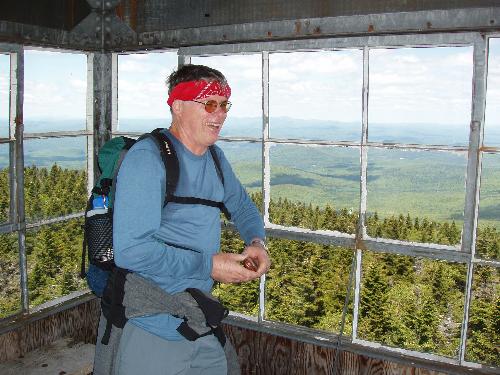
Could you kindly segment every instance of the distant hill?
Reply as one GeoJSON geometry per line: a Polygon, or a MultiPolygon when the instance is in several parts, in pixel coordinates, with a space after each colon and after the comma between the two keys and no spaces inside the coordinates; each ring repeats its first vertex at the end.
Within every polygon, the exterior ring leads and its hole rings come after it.
{"type": "MultiPolygon", "coordinates": [[[[463,218],[463,204],[465,196],[465,179],[467,156],[466,152],[408,151],[392,149],[369,149],[368,154],[368,212],[378,211],[380,215],[407,214],[439,220],[462,222],[463,218]]],[[[271,170],[271,196],[276,199],[280,197],[321,206],[328,204],[354,211],[358,211],[359,201],[360,156],[358,148],[279,145],[273,145],[270,152],[271,170]]],[[[405,123],[407,124],[370,124],[369,139],[373,141],[386,142],[440,144],[465,146],[468,142],[468,126],[459,126],[405,123]]],[[[281,117],[270,119],[271,137],[281,138],[360,142],[361,124],[330,121],[306,120],[281,117]]],[[[25,166],[50,167],[54,164],[71,169],[84,169],[86,165],[86,137],[59,139],[25,140],[25,166]]],[[[260,191],[262,182],[262,153],[260,143],[223,142],[219,143],[243,184],[250,191],[260,191]]],[[[484,155],[480,213],[482,218],[490,224],[500,227],[500,210],[497,191],[500,184],[500,164],[496,155],[484,155]]],[[[260,137],[262,124],[258,118],[230,118],[222,129],[222,136],[260,137]]],[[[27,121],[26,132],[39,132],[82,129],[85,125],[80,121],[40,121],[27,121]]],[[[131,120],[125,119],[120,122],[120,131],[146,132],[169,123],[165,120],[131,120]]],[[[8,146],[4,145],[0,147],[0,168],[8,168],[8,146]]],[[[500,145],[500,127],[497,127],[498,136],[490,129],[487,133],[491,145],[500,145]]]]}

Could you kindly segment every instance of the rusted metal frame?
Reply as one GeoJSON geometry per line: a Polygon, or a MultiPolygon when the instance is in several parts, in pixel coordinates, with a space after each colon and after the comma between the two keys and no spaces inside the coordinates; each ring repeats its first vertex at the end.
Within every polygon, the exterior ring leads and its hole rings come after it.
{"type": "Polygon", "coordinates": [[[6,234],[11,233],[17,230],[18,230],[19,226],[15,223],[2,223],[4,224],[0,224],[0,234],[6,234]]]}
{"type": "MultiPolygon", "coordinates": [[[[392,252],[400,254],[408,252],[408,255],[417,256],[423,256],[438,259],[445,259],[451,261],[456,261],[470,264],[470,255],[463,256],[463,254],[459,253],[456,248],[436,245],[432,246],[420,245],[415,246],[413,245],[396,241],[372,240],[368,239],[366,243],[367,247],[375,251],[392,252]]],[[[400,148],[409,149],[413,148],[418,149],[433,149],[441,151],[465,152],[467,149],[463,147],[458,150],[455,146],[445,151],[445,147],[437,145],[436,146],[416,145],[391,145],[374,143],[369,146],[375,147],[394,148],[400,148]]],[[[289,143],[297,143],[293,141],[289,143]]],[[[318,142],[310,142],[315,144],[318,142]]],[[[283,141],[277,141],[280,143],[283,141]]],[[[289,237],[288,235],[283,237],[289,237]]]]}
{"type": "MultiPolygon", "coordinates": [[[[459,263],[467,263],[471,262],[471,255],[458,251],[456,247],[444,245],[415,243],[396,240],[367,238],[363,242],[364,246],[363,250],[367,250],[375,252],[410,256],[415,257],[422,257],[459,263]]],[[[270,223],[266,228],[266,236],[269,238],[280,238],[342,247],[349,249],[355,248],[356,240],[354,234],[348,234],[336,231],[322,230],[313,230],[295,227],[289,227],[270,223]]],[[[476,260],[477,263],[485,264],[496,266],[500,262],[490,261],[476,260]]],[[[225,229],[236,230],[231,223],[225,225],[225,229]]]]}
{"type": "MultiPolygon", "coordinates": [[[[473,259],[475,256],[478,219],[481,167],[482,153],[480,149],[483,143],[486,96],[486,87],[488,56],[488,43],[486,37],[478,37],[474,44],[473,65],[473,80],[472,101],[471,128],[469,142],[469,153],[467,169],[466,190],[466,197],[464,213],[464,223],[462,235],[462,252],[470,253],[473,259]]],[[[459,355],[460,364],[465,361],[466,345],[470,305],[472,297],[472,285],[474,265],[470,262],[468,266],[463,319],[462,322],[459,355]]]]}
{"type": "Polygon", "coordinates": [[[118,53],[112,53],[111,56],[111,117],[111,131],[112,135],[117,131],[118,127],[119,118],[118,95],[118,53]]]}
{"type": "MultiPolygon", "coordinates": [[[[269,210],[271,197],[270,184],[271,177],[270,160],[269,127],[269,56],[268,52],[264,51],[261,53],[262,85],[262,137],[261,141],[262,155],[262,181],[262,207],[264,226],[268,227],[270,223],[269,218],[269,210]]],[[[265,290],[266,276],[264,275],[260,277],[259,290],[259,313],[258,317],[259,321],[265,321],[265,290]]]]}
{"type": "Polygon", "coordinates": [[[93,164],[93,176],[88,175],[89,181],[96,181],[98,177],[97,152],[104,144],[107,141],[111,139],[112,133],[112,104],[113,98],[112,91],[112,53],[107,53],[96,52],[91,54],[91,67],[93,79],[92,92],[92,101],[93,133],[93,148],[92,152],[93,164]]]}
{"type": "Polygon", "coordinates": [[[48,47],[58,48],[62,47],[78,49],[85,49],[82,45],[70,42],[69,37],[70,33],[65,30],[58,30],[51,28],[34,25],[24,24],[8,21],[0,20],[0,39],[12,41],[21,44],[27,44],[48,47]]]}
{"type": "Polygon", "coordinates": [[[460,252],[455,247],[443,245],[407,242],[403,241],[386,239],[376,239],[368,238],[363,241],[364,246],[363,250],[367,250],[375,252],[393,254],[416,257],[422,257],[440,260],[445,260],[450,262],[467,263],[471,261],[471,254],[460,252]]]}
{"type": "Polygon", "coordinates": [[[468,146],[454,146],[440,145],[418,144],[388,143],[372,142],[367,142],[367,146],[371,148],[397,149],[407,150],[428,151],[443,151],[457,153],[462,153],[464,154],[468,152],[468,146]]]}
{"type": "Polygon", "coordinates": [[[355,292],[353,304],[354,304],[353,314],[352,335],[352,340],[355,340],[357,337],[357,332],[359,316],[360,296],[361,286],[362,264],[362,250],[356,248],[356,261],[355,288],[355,292]]]}
{"type": "Polygon", "coordinates": [[[39,139],[59,138],[78,137],[92,135],[92,133],[85,130],[78,130],[76,131],[58,131],[50,132],[28,133],[24,133],[24,140],[39,139]]]}
{"type": "MultiPolygon", "coordinates": [[[[238,143],[244,142],[253,143],[262,143],[262,139],[261,138],[251,137],[239,137],[235,136],[237,137],[219,137],[218,140],[222,142],[227,142],[229,143],[233,142],[238,143]]],[[[138,137],[144,133],[138,132],[122,132],[118,131],[114,133],[114,136],[123,136],[138,137]]]]}
{"type": "MultiPolygon", "coordinates": [[[[19,95],[23,95],[23,86],[20,92],[18,90],[18,74],[20,69],[21,71],[22,82],[24,85],[24,57],[23,50],[21,49],[14,53],[9,53],[9,103],[8,126],[8,137],[1,143],[7,143],[9,148],[9,217],[8,219],[9,223],[17,223],[16,217],[17,213],[17,197],[16,192],[17,188],[16,171],[16,166],[15,162],[16,154],[16,121],[18,114],[18,105],[19,95]],[[18,68],[18,64],[17,57],[19,53],[22,57],[23,55],[21,68],[18,68]]],[[[21,107],[21,123],[23,116],[21,107]]]]}
{"type": "MultiPolygon", "coordinates": [[[[77,48],[81,50],[106,52],[104,51],[111,51],[110,46],[137,45],[135,33],[131,28],[118,17],[116,8],[120,0],[89,0],[87,1],[92,9],[90,13],[74,27],[68,34],[66,44],[73,48],[77,48]]],[[[122,50],[119,47],[116,51],[122,50]]]]}
{"type": "MultiPolygon", "coordinates": [[[[171,30],[147,31],[137,35],[141,48],[147,47],[152,48],[166,46],[177,47],[197,45],[199,46],[215,44],[250,42],[285,40],[317,39],[338,36],[346,36],[394,34],[410,33],[424,35],[434,33],[454,32],[472,30],[489,30],[496,31],[499,27],[496,20],[500,19],[500,6],[490,8],[478,8],[386,13],[349,16],[330,17],[262,22],[171,30]]],[[[268,49],[262,47],[260,51],[268,49]]]]}
{"type": "Polygon", "coordinates": [[[376,349],[380,348],[384,348],[397,353],[405,354],[427,359],[441,362],[450,364],[454,364],[459,365],[459,360],[429,353],[424,353],[416,351],[400,348],[393,347],[389,347],[379,343],[360,339],[356,339],[355,343],[368,347],[376,348],[376,349]]]}
{"type": "Polygon", "coordinates": [[[191,64],[191,56],[189,55],[183,55],[179,54],[178,57],[178,67],[185,66],[183,65],[191,64]]]}
{"type": "Polygon", "coordinates": [[[360,200],[359,217],[356,236],[356,270],[355,289],[353,305],[354,305],[352,328],[352,334],[353,340],[357,335],[357,330],[359,313],[361,281],[361,273],[363,240],[366,236],[366,219],[367,197],[367,167],[368,163],[367,158],[368,126],[369,70],[369,47],[363,47],[363,72],[362,101],[362,125],[360,155],[360,200]]]}
{"type": "Polygon", "coordinates": [[[22,45],[18,44],[10,43],[4,43],[0,42],[0,53],[5,53],[7,54],[11,53],[15,53],[23,50],[23,49],[22,45]]]}
{"type": "Polygon", "coordinates": [[[465,358],[467,338],[468,327],[469,317],[469,311],[472,298],[472,288],[474,269],[475,265],[471,261],[467,266],[466,284],[465,291],[465,299],[463,317],[461,327],[461,333],[458,356],[460,364],[465,364],[465,358]]]}
{"type": "Polygon", "coordinates": [[[179,48],[179,53],[194,55],[217,55],[251,53],[258,53],[262,51],[275,52],[288,51],[310,51],[340,49],[361,49],[367,47],[376,47],[380,48],[391,47],[421,47],[454,46],[471,46],[479,34],[476,32],[462,32],[460,33],[420,34],[406,35],[372,35],[362,36],[340,37],[320,39],[311,39],[284,41],[270,41],[266,42],[197,46],[179,48]]]}
{"type": "Polygon", "coordinates": [[[282,39],[319,38],[342,35],[357,35],[397,33],[426,33],[468,30],[495,30],[499,28],[500,8],[476,8],[411,12],[380,13],[376,14],[260,22],[218,26],[200,27],[188,29],[149,31],[137,35],[113,14],[102,11],[98,18],[94,15],[95,20],[88,21],[83,25],[77,25],[72,32],[4,21],[0,21],[0,39],[16,38],[20,43],[28,43],[41,46],[63,47],[91,51],[99,50],[105,46],[106,50],[117,51],[180,46],[242,42],[247,41],[274,41],[282,39]]]}
{"type": "Polygon", "coordinates": [[[88,134],[86,137],[86,160],[87,182],[87,193],[89,196],[94,184],[94,178],[93,180],[94,172],[94,120],[93,116],[94,110],[94,92],[93,94],[94,78],[93,72],[94,68],[94,57],[93,53],[87,54],[87,80],[86,103],[86,133],[88,134]]]}
{"type": "Polygon", "coordinates": [[[335,231],[319,230],[313,230],[295,227],[282,226],[280,225],[269,223],[266,227],[266,236],[270,238],[279,238],[316,243],[321,244],[337,246],[352,249],[355,247],[355,236],[352,234],[348,234],[335,231]]]}
{"type": "Polygon", "coordinates": [[[487,259],[483,259],[473,258],[472,261],[473,264],[475,264],[483,266],[487,266],[491,267],[500,268],[500,260],[487,259]]]}
{"type": "Polygon", "coordinates": [[[269,55],[267,51],[263,51],[262,54],[262,146],[262,169],[263,167],[262,175],[263,215],[264,223],[267,228],[270,224],[269,214],[270,198],[270,175],[271,171],[270,166],[270,144],[269,129],[270,125],[269,121],[270,117],[269,100],[269,55]]]}
{"type": "MultiPolygon", "coordinates": [[[[461,251],[473,254],[475,253],[475,239],[477,226],[479,199],[481,164],[482,154],[480,150],[483,137],[483,128],[484,110],[483,112],[483,119],[479,121],[472,119],[470,129],[469,147],[467,169],[465,205],[464,210],[464,223],[462,233],[462,241],[461,251]]],[[[474,84],[473,95],[476,95],[477,84],[474,84]]],[[[476,75],[476,59],[475,59],[474,75],[476,75]]],[[[478,78],[474,77],[473,82],[478,78]]],[[[473,102],[473,112],[475,105],[473,102]]]]}
{"type": "Polygon", "coordinates": [[[24,50],[21,49],[15,53],[11,53],[10,58],[10,114],[9,137],[15,138],[10,145],[10,170],[9,172],[11,184],[11,206],[10,210],[11,216],[10,220],[15,223],[18,229],[19,266],[20,274],[21,302],[21,309],[23,313],[29,312],[29,300],[26,247],[25,238],[26,238],[25,217],[24,184],[24,160],[23,137],[24,128],[23,119],[24,77],[24,50]]]}
{"type": "MultiPolygon", "coordinates": [[[[468,150],[468,148],[464,146],[447,146],[423,144],[405,144],[389,143],[367,142],[363,144],[365,149],[370,148],[398,149],[407,150],[432,151],[444,151],[465,154],[468,150]]],[[[331,146],[338,147],[360,147],[361,143],[350,141],[319,140],[286,139],[280,138],[270,138],[268,143],[277,144],[300,145],[331,146]]]]}
{"type": "Polygon", "coordinates": [[[26,229],[31,229],[46,225],[48,225],[62,222],[74,219],[80,218],[84,216],[84,211],[83,211],[75,213],[69,214],[62,216],[47,218],[44,219],[31,222],[27,222],[25,225],[26,229]]]}

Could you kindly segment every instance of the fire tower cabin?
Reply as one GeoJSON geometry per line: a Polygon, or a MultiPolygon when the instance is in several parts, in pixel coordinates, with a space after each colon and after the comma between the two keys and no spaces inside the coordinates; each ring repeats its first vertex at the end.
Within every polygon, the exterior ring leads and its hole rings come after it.
{"type": "MultiPolygon", "coordinates": [[[[172,124],[165,78],[180,65],[203,64],[222,71],[232,86],[232,105],[218,143],[263,216],[272,267],[264,277],[246,284],[216,284],[213,293],[231,310],[222,327],[237,351],[243,374],[500,374],[500,2],[496,0],[330,0],[271,0],[267,1],[221,0],[4,0],[0,4],[0,374],[91,374],[100,302],[80,276],[84,213],[90,191],[100,174],[96,153],[105,142],[121,134],[133,137],[172,124]]],[[[221,251],[240,252],[245,248],[232,222],[222,218],[221,251]]]]}

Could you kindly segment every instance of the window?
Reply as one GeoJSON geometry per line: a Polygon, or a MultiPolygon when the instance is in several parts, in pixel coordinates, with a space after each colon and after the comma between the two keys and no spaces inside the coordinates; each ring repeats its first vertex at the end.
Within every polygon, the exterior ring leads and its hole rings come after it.
{"type": "Polygon", "coordinates": [[[357,224],[359,205],[359,148],[344,148],[328,146],[322,146],[314,147],[302,145],[287,145],[277,144],[270,148],[270,163],[271,167],[270,180],[270,188],[271,205],[269,209],[270,221],[275,224],[288,225],[310,229],[320,229],[335,230],[348,233],[355,233],[357,224]],[[324,221],[312,220],[308,218],[290,217],[295,210],[286,211],[283,207],[289,204],[292,206],[297,205],[299,211],[307,210],[315,212],[315,210],[336,212],[340,216],[338,220],[325,219],[324,221]]]}
{"type": "Polygon", "coordinates": [[[368,251],[364,253],[362,264],[362,279],[358,331],[358,338],[383,343],[389,346],[436,354],[454,358],[458,357],[460,338],[460,329],[463,316],[466,269],[465,264],[456,264],[435,260],[390,254],[378,254],[368,251]]]}
{"type": "Polygon", "coordinates": [[[367,207],[368,217],[367,228],[370,236],[419,242],[459,246],[463,221],[463,206],[465,198],[465,176],[467,161],[465,154],[449,153],[434,151],[387,149],[373,149],[368,150],[367,185],[367,207]],[[404,224],[398,224],[402,220],[404,224]]]}
{"type": "Polygon", "coordinates": [[[81,229],[81,219],[70,219],[80,215],[85,209],[87,197],[87,147],[86,124],[87,94],[87,56],[81,53],[57,52],[42,50],[26,50],[24,56],[25,85],[24,96],[24,201],[25,215],[28,225],[24,247],[20,250],[26,254],[27,262],[28,305],[23,309],[32,308],[55,298],[86,288],[85,284],[78,276],[81,260],[81,244],[83,239],[81,229]]]}
{"type": "MultiPolygon", "coordinates": [[[[265,219],[273,265],[260,286],[260,299],[257,293],[258,285],[229,287],[222,293],[232,310],[264,319],[332,332],[339,332],[350,267],[355,261],[356,281],[347,309],[345,334],[351,335],[354,343],[371,347],[379,345],[412,355],[463,364],[469,361],[498,365],[493,347],[481,343],[499,341],[492,316],[497,298],[499,243],[497,239],[497,152],[495,138],[497,100],[495,96],[496,62],[498,39],[490,39],[487,113],[484,139],[487,153],[482,155],[481,198],[477,240],[473,234],[474,211],[469,206],[474,194],[475,169],[479,166],[467,158],[478,131],[471,128],[471,120],[481,119],[482,77],[484,38],[472,35],[406,36],[315,41],[316,51],[309,50],[310,43],[271,42],[268,51],[262,51],[262,136],[256,131],[255,141],[263,142],[262,157],[234,155],[233,164],[248,158],[241,176],[246,182],[258,179],[258,167],[263,159],[262,195],[265,219]],[[491,260],[487,265],[473,256],[473,246],[477,256],[491,260]]],[[[181,55],[206,54],[221,67],[229,67],[236,58],[224,55],[229,48],[214,46],[180,49],[181,55]]],[[[268,45],[231,45],[231,53],[241,52],[241,59],[268,45]]],[[[234,150],[241,146],[235,135],[229,143],[234,150]]]]}
{"type": "Polygon", "coordinates": [[[26,133],[36,133],[56,131],[81,130],[85,129],[86,112],[87,74],[86,65],[87,59],[85,54],[55,52],[43,50],[26,50],[25,55],[25,69],[24,118],[26,133]]]}
{"type": "Polygon", "coordinates": [[[494,366],[500,366],[497,347],[499,333],[498,322],[498,309],[500,277],[499,269],[493,267],[480,265],[474,268],[472,291],[472,300],[469,312],[470,317],[469,321],[467,342],[466,349],[466,359],[470,361],[483,363],[494,366]]]}
{"type": "Polygon", "coordinates": [[[160,127],[164,128],[170,126],[171,118],[168,104],[166,102],[168,98],[168,88],[165,83],[167,78],[177,66],[177,54],[173,52],[161,52],[157,53],[142,53],[122,55],[118,55],[118,132],[148,132],[160,127]]]}
{"type": "Polygon", "coordinates": [[[369,56],[369,140],[374,142],[463,146],[468,144],[468,134],[470,118],[470,106],[472,91],[472,47],[442,47],[432,48],[371,49],[369,56]]]}
{"type": "Polygon", "coordinates": [[[482,153],[482,164],[478,230],[477,235],[478,239],[476,250],[478,257],[485,259],[493,259],[500,260],[500,242],[498,233],[500,233],[500,166],[499,162],[500,154],[500,90],[497,88],[500,83],[500,38],[491,38],[489,42],[488,78],[487,82],[486,111],[484,133],[484,143],[486,152],[482,153]]]}
{"type": "Polygon", "coordinates": [[[31,308],[39,305],[58,297],[63,296],[75,291],[87,288],[86,281],[80,278],[81,253],[83,236],[82,229],[83,219],[79,218],[49,225],[38,226],[28,231],[26,237],[26,251],[28,259],[28,284],[31,308]]]}
{"type": "Polygon", "coordinates": [[[230,99],[232,106],[221,132],[221,137],[232,136],[260,137],[262,133],[262,87],[261,82],[262,74],[261,70],[262,64],[260,54],[252,54],[250,55],[233,55],[225,56],[193,57],[190,61],[194,64],[202,64],[218,70],[224,74],[232,90],[230,99]]]}
{"type": "MultiPolygon", "coordinates": [[[[484,38],[473,33],[461,34],[404,35],[295,41],[293,45],[282,42],[183,48],[178,53],[184,58],[222,70],[233,87],[233,104],[220,146],[264,216],[273,265],[268,275],[259,282],[237,285],[219,285],[214,292],[231,310],[254,317],[314,329],[314,335],[338,333],[343,316],[344,300],[348,297],[344,335],[350,335],[354,344],[377,347],[454,364],[476,363],[499,366],[496,343],[499,338],[497,319],[500,238],[498,232],[498,102],[496,91],[499,38],[490,38],[488,64],[482,51],[487,50],[484,38]],[[485,101],[484,144],[479,143],[485,101]],[[482,68],[488,65],[489,72],[487,93],[482,68]],[[351,276],[355,276],[355,286],[349,290],[351,276]]],[[[84,131],[69,135],[63,132],[77,124],[70,121],[51,122],[48,110],[58,91],[35,77],[26,87],[27,128],[37,129],[36,114],[49,118],[48,135],[29,130],[25,135],[25,189],[28,226],[25,251],[31,307],[84,287],[77,278],[81,217],[86,183],[84,131]],[[35,95],[46,105],[37,105],[35,95]]],[[[118,56],[119,132],[145,132],[170,122],[164,79],[178,62],[174,52],[118,56]]],[[[16,264],[17,237],[12,234],[1,234],[0,259],[10,278],[0,296],[1,315],[16,313],[23,296],[13,283],[22,276],[23,266],[16,264]]],[[[245,245],[230,232],[224,231],[221,245],[225,251],[240,251],[245,245]]],[[[26,57],[26,72],[38,58],[56,56],[38,51],[26,57]]],[[[72,77],[80,77],[85,67],[74,63],[72,77]]],[[[8,157],[7,143],[0,159],[12,164],[8,157]]],[[[6,219],[10,214],[4,201],[0,211],[6,219]]],[[[76,106],[70,111],[80,116],[76,106]]]]}

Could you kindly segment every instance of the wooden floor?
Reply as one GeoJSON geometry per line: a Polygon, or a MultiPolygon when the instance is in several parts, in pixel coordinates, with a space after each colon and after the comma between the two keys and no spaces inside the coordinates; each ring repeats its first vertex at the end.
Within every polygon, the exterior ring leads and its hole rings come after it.
{"type": "Polygon", "coordinates": [[[95,347],[91,344],[75,343],[70,339],[59,339],[51,344],[47,345],[40,349],[37,349],[28,353],[23,357],[5,362],[0,363],[0,374],[5,375],[87,375],[92,372],[92,367],[95,347]]]}

